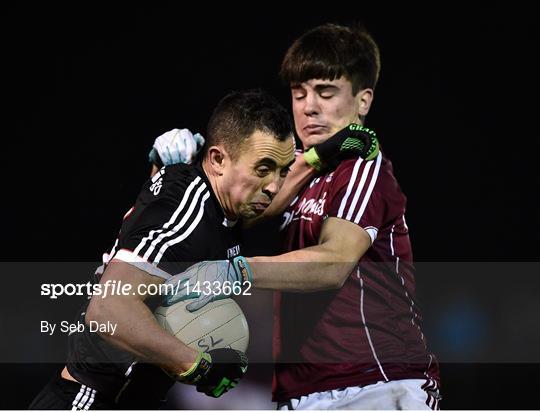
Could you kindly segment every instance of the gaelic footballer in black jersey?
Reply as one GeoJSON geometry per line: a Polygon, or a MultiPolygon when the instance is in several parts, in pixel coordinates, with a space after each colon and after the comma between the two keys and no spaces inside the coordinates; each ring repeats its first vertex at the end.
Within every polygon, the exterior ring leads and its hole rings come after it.
{"type": "MultiPolygon", "coordinates": [[[[173,274],[180,272],[195,262],[218,259],[227,259],[240,254],[240,225],[226,219],[201,166],[174,165],[163,168],[144,184],[135,204],[125,216],[118,238],[108,257],[125,261],[153,275],[167,279],[173,274]]],[[[68,371],[78,381],[94,389],[113,400],[133,376],[135,358],[130,354],[109,344],[97,334],[89,332],[86,327],[82,333],[74,333],[69,336],[68,371]]],[[[163,375],[164,382],[160,382],[160,392],[166,392],[174,382],[163,375]]],[[[80,308],[77,320],[84,323],[88,302],[80,308]]],[[[146,300],[152,311],[159,304],[160,298],[146,300]]],[[[94,276],[93,282],[99,282],[103,267],[94,276]]]]}

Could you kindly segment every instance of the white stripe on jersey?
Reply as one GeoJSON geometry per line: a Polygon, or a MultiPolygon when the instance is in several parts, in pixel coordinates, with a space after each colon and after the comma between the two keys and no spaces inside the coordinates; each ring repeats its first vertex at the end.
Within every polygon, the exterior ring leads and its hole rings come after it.
{"type": "Polygon", "coordinates": [[[83,396],[79,402],[76,406],[77,411],[78,410],[81,410],[88,399],[88,398],[91,388],[85,386],[85,391],[83,396]]]}
{"type": "Polygon", "coordinates": [[[93,403],[95,399],[96,391],[93,389],[91,389],[91,392],[89,398],[87,402],[84,406],[84,410],[88,411],[90,407],[93,403]]]}
{"type": "Polygon", "coordinates": [[[359,211],[354,221],[354,223],[358,224],[363,215],[372,192],[378,176],[382,159],[382,153],[379,152],[377,157],[375,169],[366,193],[364,197],[359,211]]]}
{"type": "Polygon", "coordinates": [[[72,410],[77,410],[77,409],[79,406],[80,401],[82,397],[85,393],[86,391],[86,387],[85,385],[81,385],[81,387],[78,393],[72,403],[72,410]]]}
{"type": "Polygon", "coordinates": [[[378,358],[368,329],[364,312],[364,289],[362,277],[361,277],[359,268],[357,266],[357,276],[360,281],[361,290],[360,303],[360,308],[362,320],[367,338],[374,358],[376,361],[380,371],[385,380],[388,382],[389,380],[384,371],[381,363],[378,358]]]}
{"type": "Polygon", "coordinates": [[[337,215],[338,218],[343,218],[343,213],[349,197],[353,187],[356,180],[356,177],[358,173],[358,170],[363,160],[364,159],[360,158],[356,161],[354,168],[353,167],[353,172],[348,185],[346,193],[340,205],[337,215]]]}
{"type": "MultiPolygon", "coordinates": [[[[210,197],[210,193],[207,191],[203,197],[200,205],[198,213],[195,219],[184,233],[177,237],[166,242],[161,248],[159,252],[154,260],[154,263],[158,263],[168,247],[172,246],[180,242],[189,236],[193,230],[194,230],[201,220],[203,215],[205,202],[210,197]]],[[[184,224],[181,222],[182,226],[184,224]]],[[[181,225],[179,224],[177,227],[181,225]]]]}
{"type": "MultiPolygon", "coordinates": [[[[161,233],[151,244],[142,258],[149,260],[149,258],[159,244],[166,238],[170,237],[175,236],[178,231],[183,227],[191,216],[197,204],[199,204],[199,199],[202,192],[205,191],[204,199],[208,199],[209,195],[206,184],[204,182],[198,189],[193,198],[188,209],[183,216],[179,223],[175,226],[169,231],[165,233],[161,233]]],[[[171,220],[164,225],[165,229],[169,227],[171,223],[172,217],[171,220]]],[[[153,263],[158,263],[160,260],[153,259],[153,263]]],[[[177,218],[179,213],[175,213],[173,217],[177,218]]]]}
{"type": "MultiPolygon", "coordinates": [[[[162,229],[150,231],[148,235],[141,241],[134,251],[135,254],[139,255],[141,251],[145,246],[147,241],[152,239],[155,234],[160,233],[165,229],[168,229],[169,226],[172,225],[178,216],[178,215],[183,209],[194,187],[198,185],[201,179],[198,175],[194,180],[188,187],[178,207],[173,214],[167,223],[164,224],[162,229]]],[[[206,186],[206,185],[203,181],[203,185],[206,186]]]]}
{"type": "Polygon", "coordinates": [[[151,275],[156,276],[162,278],[166,280],[172,276],[170,274],[161,269],[149,262],[143,259],[138,255],[129,250],[125,249],[121,249],[115,254],[114,259],[122,261],[138,268],[139,269],[148,273],[151,275]]]}
{"type": "Polygon", "coordinates": [[[362,174],[361,179],[357,186],[357,188],[350,207],[346,217],[347,218],[345,219],[350,221],[353,214],[355,210],[358,200],[363,189],[369,173],[372,163],[373,162],[367,162],[364,168],[364,170],[362,174]]]}
{"type": "Polygon", "coordinates": [[[390,238],[390,248],[392,256],[395,257],[395,268],[396,274],[400,279],[401,283],[403,287],[405,297],[410,303],[409,308],[411,315],[411,324],[417,328],[421,339],[425,347],[427,347],[424,336],[421,330],[419,325],[415,323],[415,319],[418,315],[414,309],[414,302],[408,293],[405,285],[405,281],[403,277],[399,271],[399,263],[400,259],[399,256],[395,256],[394,241],[394,236],[395,224],[391,227],[390,238]]]}
{"type": "Polygon", "coordinates": [[[82,384],[80,390],[75,399],[72,403],[72,410],[88,410],[94,401],[95,400],[96,390],[93,389],[82,384]]]}
{"type": "MultiPolygon", "coordinates": [[[[390,236],[390,243],[391,255],[394,256],[395,256],[395,253],[393,243],[393,237],[395,226],[395,224],[394,224],[391,229],[390,236]]],[[[398,273],[400,273],[397,270],[395,271],[398,273]]]]}

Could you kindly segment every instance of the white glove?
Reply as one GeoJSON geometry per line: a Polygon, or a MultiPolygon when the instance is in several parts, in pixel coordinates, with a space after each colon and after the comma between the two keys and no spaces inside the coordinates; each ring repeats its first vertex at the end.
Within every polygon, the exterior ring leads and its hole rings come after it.
{"type": "Polygon", "coordinates": [[[152,149],[149,154],[149,161],[157,166],[177,164],[178,163],[190,164],[195,159],[205,142],[203,136],[198,133],[194,135],[187,129],[173,129],[156,138],[152,149]]]}
{"type": "Polygon", "coordinates": [[[191,312],[196,311],[212,301],[225,298],[233,294],[238,294],[246,287],[251,284],[253,277],[252,270],[245,257],[241,256],[228,260],[202,261],[191,266],[184,271],[168,279],[165,284],[173,284],[173,290],[169,289],[164,301],[163,306],[170,306],[180,301],[191,299],[196,299],[187,305],[186,309],[191,312]]]}

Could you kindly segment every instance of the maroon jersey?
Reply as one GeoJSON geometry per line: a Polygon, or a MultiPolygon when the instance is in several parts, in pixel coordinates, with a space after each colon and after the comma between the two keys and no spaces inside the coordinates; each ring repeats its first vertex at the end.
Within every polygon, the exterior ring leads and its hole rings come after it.
{"type": "Polygon", "coordinates": [[[360,158],[345,160],[332,172],[317,176],[294,199],[285,215],[282,229],[286,234],[287,250],[292,251],[318,244],[323,222],[330,217],[345,219],[362,227],[371,237],[372,245],[358,263],[341,289],[314,293],[275,293],[274,353],[276,363],[273,392],[275,401],[281,401],[315,392],[399,379],[438,379],[438,367],[434,356],[427,352],[425,339],[420,328],[422,318],[415,301],[415,286],[413,260],[405,217],[406,199],[394,177],[391,162],[381,154],[371,162],[360,158]]]}

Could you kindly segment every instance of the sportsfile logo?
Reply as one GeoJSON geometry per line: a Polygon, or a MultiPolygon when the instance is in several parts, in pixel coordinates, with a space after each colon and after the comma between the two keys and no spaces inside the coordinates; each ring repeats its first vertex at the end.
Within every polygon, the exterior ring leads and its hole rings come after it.
{"type": "Polygon", "coordinates": [[[57,283],[45,283],[41,285],[41,295],[52,299],[56,299],[61,296],[98,296],[102,298],[115,295],[118,296],[124,296],[147,295],[151,296],[166,295],[172,292],[174,286],[170,284],[144,284],[134,285],[126,283],[121,280],[108,280],[103,283],[92,283],[88,282],[84,284],[77,284],[69,283],[65,284],[57,283]]]}

